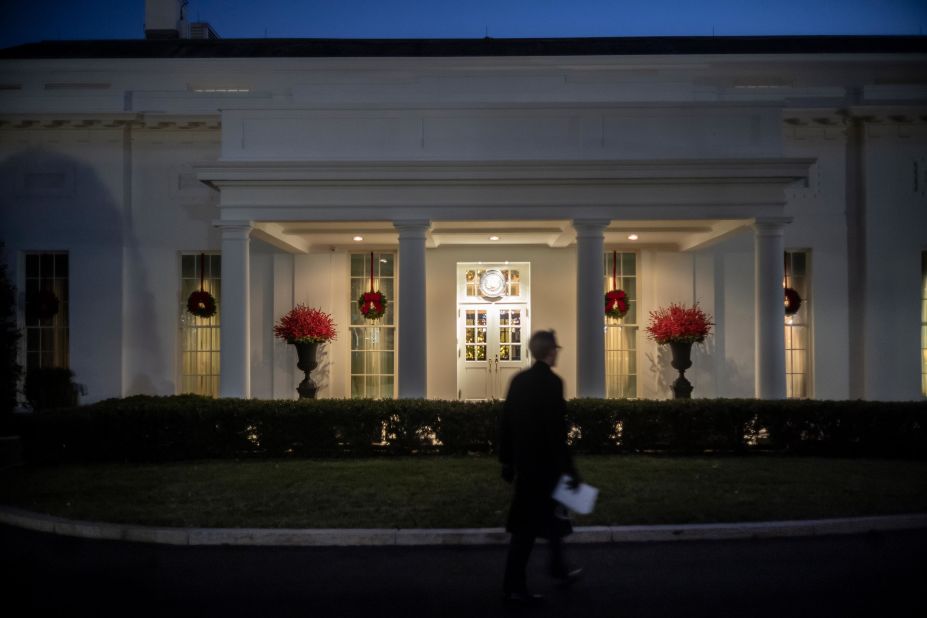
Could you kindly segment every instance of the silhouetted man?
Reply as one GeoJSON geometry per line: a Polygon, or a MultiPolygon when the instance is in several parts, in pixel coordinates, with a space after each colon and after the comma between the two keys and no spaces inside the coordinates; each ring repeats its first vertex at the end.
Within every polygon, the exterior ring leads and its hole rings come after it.
{"type": "Polygon", "coordinates": [[[564,561],[561,538],[573,531],[569,519],[557,514],[558,508],[551,496],[561,474],[571,475],[574,489],[580,481],[566,442],[565,404],[562,380],[552,372],[560,348],[552,331],[538,331],[531,336],[528,346],[535,361],[532,367],[516,375],[510,385],[500,424],[499,458],[502,464],[502,477],[508,482],[514,482],[514,493],[507,522],[507,530],[511,535],[503,586],[504,598],[507,603],[530,604],[540,602],[544,597],[528,592],[526,584],[526,566],[537,537],[547,538],[550,549],[550,575],[567,586],[576,581],[580,571],[569,571],[564,561]]]}

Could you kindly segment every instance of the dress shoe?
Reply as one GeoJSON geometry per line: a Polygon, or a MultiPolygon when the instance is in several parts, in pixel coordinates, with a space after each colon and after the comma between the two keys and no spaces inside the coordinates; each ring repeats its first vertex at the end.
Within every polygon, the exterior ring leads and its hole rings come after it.
{"type": "Polygon", "coordinates": [[[509,592],[503,594],[503,600],[506,605],[515,606],[535,606],[545,603],[545,598],[543,595],[526,592],[509,592]]]}
{"type": "Polygon", "coordinates": [[[562,576],[555,576],[554,580],[557,580],[558,586],[562,588],[568,588],[572,586],[582,578],[583,572],[583,568],[578,568],[568,572],[562,576]]]}

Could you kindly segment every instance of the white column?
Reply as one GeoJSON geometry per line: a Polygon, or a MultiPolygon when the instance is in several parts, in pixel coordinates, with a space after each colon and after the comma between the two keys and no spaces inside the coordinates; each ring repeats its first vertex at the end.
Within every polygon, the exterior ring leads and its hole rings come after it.
{"type": "Polygon", "coordinates": [[[430,222],[426,220],[393,222],[399,233],[399,253],[398,258],[399,274],[398,319],[398,398],[426,398],[427,381],[426,304],[425,241],[430,222]]]}
{"type": "Polygon", "coordinates": [[[609,220],[574,220],[572,224],[576,231],[577,245],[577,391],[578,397],[605,398],[605,379],[604,294],[603,289],[604,267],[604,231],[608,224],[609,220]]]}
{"type": "Polygon", "coordinates": [[[251,394],[250,373],[250,236],[251,222],[220,223],[215,224],[221,229],[222,240],[220,308],[221,312],[220,335],[220,397],[230,397],[249,398],[251,394]]]}
{"type": "Polygon", "coordinates": [[[759,218],[754,221],[755,242],[755,396],[760,399],[785,399],[786,393],[784,324],[784,295],[782,286],[784,274],[784,250],[783,227],[792,220],[788,218],[759,218]]]}

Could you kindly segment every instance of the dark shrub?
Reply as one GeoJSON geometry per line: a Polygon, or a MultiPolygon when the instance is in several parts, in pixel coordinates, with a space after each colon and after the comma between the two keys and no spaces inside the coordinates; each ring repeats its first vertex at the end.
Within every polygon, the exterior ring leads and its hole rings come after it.
{"type": "Polygon", "coordinates": [[[44,410],[73,407],[78,405],[78,388],[73,382],[73,373],[70,369],[57,367],[31,368],[27,373],[25,383],[25,397],[34,410],[44,410]]]}
{"type": "MultiPolygon", "coordinates": [[[[208,458],[317,457],[493,453],[496,442],[496,427],[503,403],[426,400],[347,400],[269,401],[209,398],[186,395],[171,397],[140,396],[109,400],[78,408],[37,412],[20,419],[28,458],[33,461],[165,461],[208,458]]],[[[795,401],[765,401],[746,399],[667,401],[578,399],[568,402],[567,419],[572,451],[581,454],[652,452],[683,454],[769,452],[816,455],[927,458],[927,402],[795,401]]]]}

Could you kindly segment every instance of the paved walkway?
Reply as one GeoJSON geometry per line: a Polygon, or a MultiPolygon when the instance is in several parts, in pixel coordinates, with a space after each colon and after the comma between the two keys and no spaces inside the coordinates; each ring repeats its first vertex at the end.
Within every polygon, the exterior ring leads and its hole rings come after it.
{"type": "MultiPolygon", "coordinates": [[[[230,545],[251,546],[412,546],[435,545],[495,545],[507,543],[508,536],[502,528],[456,529],[284,529],[156,527],[70,520],[9,507],[0,507],[0,523],[35,531],[88,539],[126,541],[191,546],[230,545]]],[[[713,524],[636,526],[600,526],[578,527],[570,539],[570,543],[609,543],[780,538],[862,533],[880,531],[927,529],[927,514],[904,515],[816,520],[713,524]]]]}
{"type": "Polygon", "coordinates": [[[0,587],[10,616],[45,615],[100,618],[108,615],[175,618],[179,616],[355,618],[383,617],[502,618],[509,616],[607,618],[922,618],[927,612],[922,591],[927,564],[927,530],[899,530],[789,538],[566,544],[567,557],[573,565],[585,567],[585,577],[569,592],[556,588],[546,574],[546,547],[537,547],[529,566],[529,586],[548,597],[545,606],[520,611],[504,607],[500,596],[506,548],[501,545],[304,547],[280,546],[178,545],[90,539],[30,531],[0,523],[0,587]]]}

